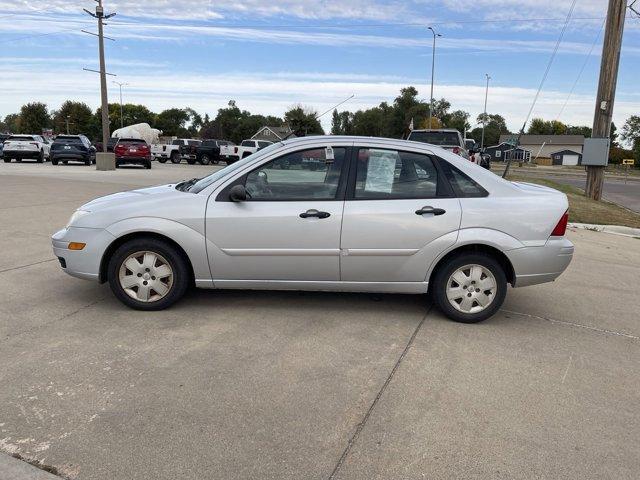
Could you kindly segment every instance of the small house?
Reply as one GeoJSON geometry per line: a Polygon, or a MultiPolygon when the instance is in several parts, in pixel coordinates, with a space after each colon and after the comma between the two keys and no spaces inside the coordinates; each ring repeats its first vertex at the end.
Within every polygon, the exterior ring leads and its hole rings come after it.
{"type": "Polygon", "coordinates": [[[275,127],[271,126],[263,126],[250,138],[253,140],[259,140],[272,142],[276,142],[291,138],[295,138],[296,137],[288,126],[275,127]]]}
{"type": "Polygon", "coordinates": [[[582,154],[572,150],[566,149],[551,153],[552,165],[568,165],[573,166],[582,164],[582,154]]]}

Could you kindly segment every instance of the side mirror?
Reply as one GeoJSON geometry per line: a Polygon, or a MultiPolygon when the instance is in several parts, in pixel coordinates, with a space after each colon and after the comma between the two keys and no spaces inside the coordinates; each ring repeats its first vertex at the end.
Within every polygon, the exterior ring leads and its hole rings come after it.
{"type": "Polygon", "coordinates": [[[244,185],[239,184],[233,186],[229,191],[229,199],[233,202],[242,202],[247,200],[247,193],[244,185]]]}

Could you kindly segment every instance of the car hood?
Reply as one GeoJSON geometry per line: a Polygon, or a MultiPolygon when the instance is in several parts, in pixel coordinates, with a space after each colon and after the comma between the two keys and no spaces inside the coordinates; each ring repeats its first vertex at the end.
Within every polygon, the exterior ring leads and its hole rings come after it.
{"type": "Polygon", "coordinates": [[[151,198],[157,199],[160,197],[172,196],[183,193],[175,190],[175,184],[162,185],[127,191],[112,194],[97,198],[81,206],[81,210],[95,211],[98,209],[107,208],[137,202],[141,200],[147,200],[151,198]]]}

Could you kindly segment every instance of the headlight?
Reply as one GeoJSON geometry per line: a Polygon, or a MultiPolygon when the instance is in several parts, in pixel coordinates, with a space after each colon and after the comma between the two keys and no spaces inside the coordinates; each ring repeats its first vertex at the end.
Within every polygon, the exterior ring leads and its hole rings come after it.
{"type": "Polygon", "coordinates": [[[72,215],[69,220],[66,226],[66,228],[67,228],[77,221],[79,219],[85,215],[91,213],[90,211],[84,210],[76,210],[72,215]]]}

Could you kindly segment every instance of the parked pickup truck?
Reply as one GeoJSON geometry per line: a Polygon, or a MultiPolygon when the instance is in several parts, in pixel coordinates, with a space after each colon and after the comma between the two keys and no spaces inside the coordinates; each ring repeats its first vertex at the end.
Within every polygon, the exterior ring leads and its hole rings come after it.
{"type": "Polygon", "coordinates": [[[272,144],[272,142],[259,140],[243,140],[239,146],[233,146],[233,152],[230,156],[227,162],[229,164],[246,157],[272,144]]]}
{"type": "Polygon", "coordinates": [[[469,155],[464,143],[463,138],[459,131],[454,129],[427,129],[423,130],[415,130],[411,131],[407,139],[407,140],[430,144],[442,147],[466,159],[469,159],[469,155]]]}
{"type": "Polygon", "coordinates": [[[40,163],[44,162],[49,156],[51,143],[40,135],[13,135],[4,141],[3,152],[3,161],[8,164],[14,159],[21,161],[24,159],[33,159],[40,163]]]}
{"type": "Polygon", "coordinates": [[[194,164],[196,161],[196,150],[202,141],[193,139],[174,139],[171,144],[155,144],[151,146],[151,155],[153,159],[157,160],[161,163],[164,163],[168,160],[175,164],[179,163],[184,159],[190,164],[194,164]]]}
{"type": "Polygon", "coordinates": [[[222,159],[228,160],[232,154],[234,145],[233,143],[225,140],[205,139],[196,149],[196,161],[203,165],[207,165],[211,163],[217,164],[222,159]]]}

